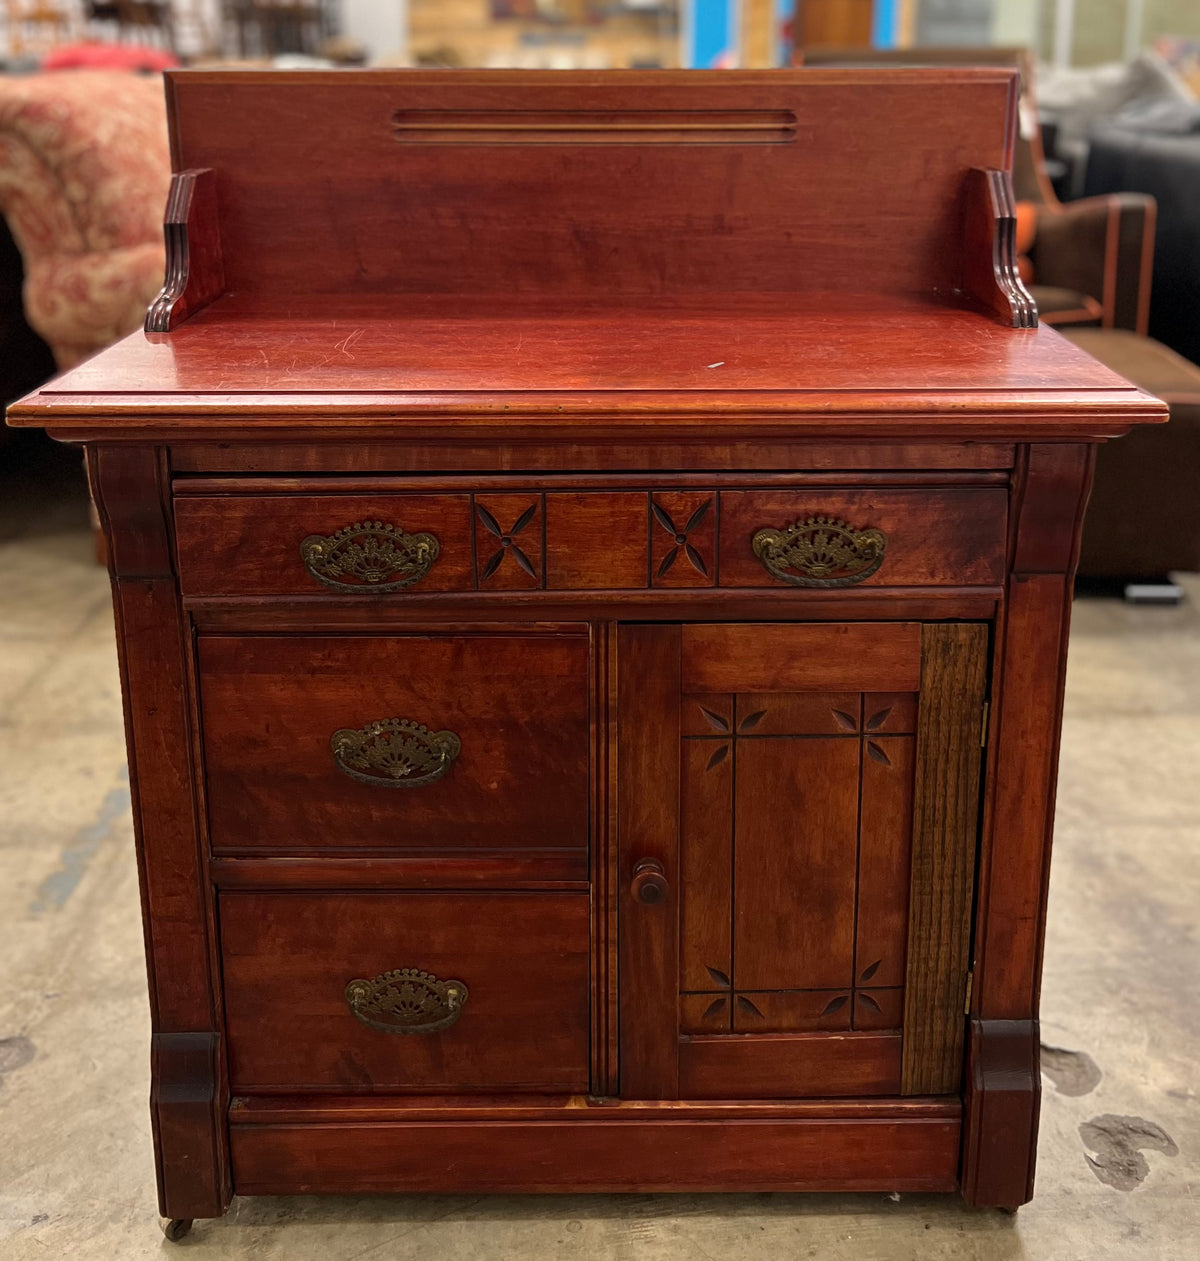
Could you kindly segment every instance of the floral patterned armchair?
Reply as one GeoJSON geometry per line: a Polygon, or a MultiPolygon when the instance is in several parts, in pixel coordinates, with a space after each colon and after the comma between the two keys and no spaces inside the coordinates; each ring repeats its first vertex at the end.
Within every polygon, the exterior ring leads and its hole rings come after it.
{"type": "Polygon", "coordinates": [[[170,174],[162,78],[104,71],[74,71],[0,78],[0,211],[20,252],[24,268],[24,316],[30,327],[49,345],[58,369],[64,369],[138,327],[162,282],[164,263],[162,220],[170,174]]]}

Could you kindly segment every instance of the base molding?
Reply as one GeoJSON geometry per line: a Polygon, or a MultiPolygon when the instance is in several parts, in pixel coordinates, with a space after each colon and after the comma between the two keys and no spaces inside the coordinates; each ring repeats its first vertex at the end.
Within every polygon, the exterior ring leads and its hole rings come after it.
{"type": "Polygon", "coordinates": [[[962,1193],[965,1200],[976,1207],[1016,1208],[1032,1199],[1040,1101],[1040,1028],[1037,1020],[970,1020],[969,1025],[963,1147],[962,1193]]]}
{"type": "Polygon", "coordinates": [[[151,1112],[158,1172],[160,1216],[169,1219],[186,1219],[221,1216],[231,1200],[220,1068],[221,1036],[213,1031],[154,1033],[151,1045],[151,1112]]]}
{"type": "Polygon", "coordinates": [[[424,1119],[387,1119],[376,1104],[358,1120],[347,1110],[306,1121],[291,1107],[288,1121],[258,1121],[255,1109],[236,1110],[230,1130],[234,1186],[238,1194],[413,1192],[507,1193],[789,1191],[956,1191],[962,1127],[957,1108],[938,1105],[895,1115],[790,1115],[721,1116],[704,1107],[696,1117],[666,1110],[599,1104],[558,1110],[534,1109],[523,1118],[515,1108],[501,1108],[491,1120],[483,1107],[477,1117],[439,1120],[430,1109],[419,1113],[424,1119]]]}

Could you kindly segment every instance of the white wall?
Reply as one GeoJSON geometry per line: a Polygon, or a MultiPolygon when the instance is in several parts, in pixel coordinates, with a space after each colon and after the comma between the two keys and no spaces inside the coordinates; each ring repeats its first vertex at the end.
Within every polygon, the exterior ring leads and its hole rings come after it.
{"type": "Polygon", "coordinates": [[[383,60],[391,64],[407,61],[408,0],[341,0],[342,32],[345,37],[364,46],[368,50],[368,63],[383,60]]]}

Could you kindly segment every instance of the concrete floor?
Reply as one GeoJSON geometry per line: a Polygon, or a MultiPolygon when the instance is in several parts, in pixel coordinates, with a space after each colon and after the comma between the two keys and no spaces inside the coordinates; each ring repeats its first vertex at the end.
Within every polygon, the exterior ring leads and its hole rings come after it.
{"type": "Polygon", "coordinates": [[[405,1258],[807,1258],[1085,1261],[1200,1258],[1200,948],[1200,579],[1187,582],[1190,602],[1180,609],[1132,609],[1110,600],[1078,603],[1072,644],[1043,1001],[1046,1073],[1037,1197],[1015,1217],[967,1209],[950,1196],[406,1197],[236,1200],[225,1220],[201,1223],[181,1245],[166,1244],[157,1228],[147,1104],[149,1031],[117,671],[106,576],[93,564],[76,464],[62,452],[33,448],[42,471],[35,490],[4,474],[13,452],[0,453],[0,998],[0,1259],[81,1257],[103,1261],[164,1255],[338,1260],[405,1258]]]}

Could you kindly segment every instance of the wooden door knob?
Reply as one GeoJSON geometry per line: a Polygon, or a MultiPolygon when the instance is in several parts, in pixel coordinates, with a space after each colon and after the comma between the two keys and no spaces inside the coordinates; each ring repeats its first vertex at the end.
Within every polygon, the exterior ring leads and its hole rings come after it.
{"type": "Polygon", "coordinates": [[[646,858],[638,861],[634,868],[631,890],[635,899],[646,905],[653,905],[665,901],[668,893],[668,885],[662,863],[655,859],[646,858]]]}

